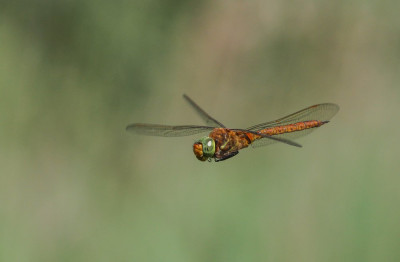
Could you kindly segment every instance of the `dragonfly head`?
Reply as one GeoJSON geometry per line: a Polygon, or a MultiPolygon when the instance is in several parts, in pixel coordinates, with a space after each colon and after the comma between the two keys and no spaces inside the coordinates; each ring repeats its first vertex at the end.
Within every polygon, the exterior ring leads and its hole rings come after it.
{"type": "Polygon", "coordinates": [[[212,138],[208,137],[203,137],[195,142],[193,146],[193,150],[195,155],[199,160],[204,161],[214,156],[215,152],[215,142],[212,138]]]}

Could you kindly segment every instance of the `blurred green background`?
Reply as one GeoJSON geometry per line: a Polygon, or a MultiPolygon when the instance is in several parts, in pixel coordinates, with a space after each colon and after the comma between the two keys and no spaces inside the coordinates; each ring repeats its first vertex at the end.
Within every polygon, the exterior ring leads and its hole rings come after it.
{"type": "Polygon", "coordinates": [[[0,1],[0,261],[321,261],[400,261],[399,161],[400,65],[400,1],[280,1],[276,0],[234,1],[93,1],[25,1],[0,1]],[[135,122],[170,124],[202,124],[201,120],[181,97],[185,92],[213,116],[231,128],[243,128],[280,117],[317,103],[330,102],[339,104],[341,109],[330,123],[298,142],[304,145],[301,149],[280,144],[258,149],[246,149],[233,159],[219,163],[202,163],[192,154],[192,143],[198,136],[167,139],[132,135],[125,131],[126,125],[135,122]]]}

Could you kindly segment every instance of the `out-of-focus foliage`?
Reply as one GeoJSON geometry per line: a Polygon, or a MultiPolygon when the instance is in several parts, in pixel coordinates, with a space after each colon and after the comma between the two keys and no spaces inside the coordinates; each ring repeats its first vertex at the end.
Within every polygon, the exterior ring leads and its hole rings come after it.
{"type": "Polygon", "coordinates": [[[223,1],[93,1],[0,1],[0,261],[337,261],[400,261],[399,163],[400,149],[398,142],[400,103],[400,4],[395,1],[223,1]],[[194,157],[191,145],[197,137],[165,138],[135,136],[125,132],[125,125],[134,122],[169,124],[202,124],[200,120],[182,99],[182,93],[187,93],[209,113],[229,127],[242,128],[279,117],[316,103],[335,102],[342,108],[333,120],[300,142],[304,147],[300,149],[281,144],[255,150],[247,148],[234,158],[220,163],[201,163],[194,157]]]}

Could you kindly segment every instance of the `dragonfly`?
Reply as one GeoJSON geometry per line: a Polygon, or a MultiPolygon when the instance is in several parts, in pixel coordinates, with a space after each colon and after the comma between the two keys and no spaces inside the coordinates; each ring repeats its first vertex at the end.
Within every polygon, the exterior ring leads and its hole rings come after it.
{"type": "Polygon", "coordinates": [[[292,140],[307,135],[328,122],[339,111],[339,106],[333,103],[324,103],[311,106],[276,120],[271,121],[251,126],[245,129],[232,129],[227,127],[208,114],[188,96],[184,94],[183,97],[198,114],[205,121],[206,125],[166,125],[135,123],[127,126],[126,130],[137,134],[154,136],[169,137],[174,137],[189,136],[209,132],[208,135],[196,140],[193,145],[193,151],[197,159],[201,161],[213,161],[217,162],[229,159],[237,155],[241,149],[251,146],[255,148],[268,145],[275,143],[283,143],[292,146],[303,147],[292,140]]]}

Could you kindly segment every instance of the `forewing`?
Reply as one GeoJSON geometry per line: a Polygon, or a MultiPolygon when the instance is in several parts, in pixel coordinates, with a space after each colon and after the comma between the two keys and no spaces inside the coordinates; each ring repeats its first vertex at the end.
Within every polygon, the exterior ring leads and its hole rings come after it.
{"type": "Polygon", "coordinates": [[[199,106],[189,97],[185,94],[183,96],[188,103],[192,106],[199,115],[206,123],[208,125],[214,127],[225,127],[224,125],[209,115],[199,106]]]}
{"type": "Polygon", "coordinates": [[[127,126],[126,130],[132,132],[143,135],[156,136],[167,137],[171,137],[188,136],[205,132],[210,131],[215,127],[205,126],[197,126],[193,125],[175,126],[162,125],[152,124],[143,124],[138,123],[127,126]]]}
{"type": "Polygon", "coordinates": [[[297,112],[276,120],[263,123],[249,127],[247,130],[256,131],[260,131],[260,130],[276,126],[280,126],[300,122],[314,120],[323,121],[327,121],[331,119],[339,110],[339,106],[335,104],[331,103],[326,103],[322,104],[317,104],[301,110],[297,112]]]}
{"type": "MultiPolygon", "coordinates": [[[[272,121],[256,125],[247,129],[253,131],[259,131],[268,128],[279,126],[287,125],[299,122],[309,121],[313,120],[322,121],[328,121],[339,111],[339,106],[335,104],[331,103],[323,103],[325,104],[320,104],[309,107],[279,119],[272,121]]],[[[307,135],[318,128],[312,128],[299,131],[292,132],[271,136],[277,138],[282,138],[288,140],[294,140],[301,137],[307,135]]],[[[271,139],[262,138],[253,142],[252,145],[254,148],[269,145],[278,142],[271,139]]]]}

